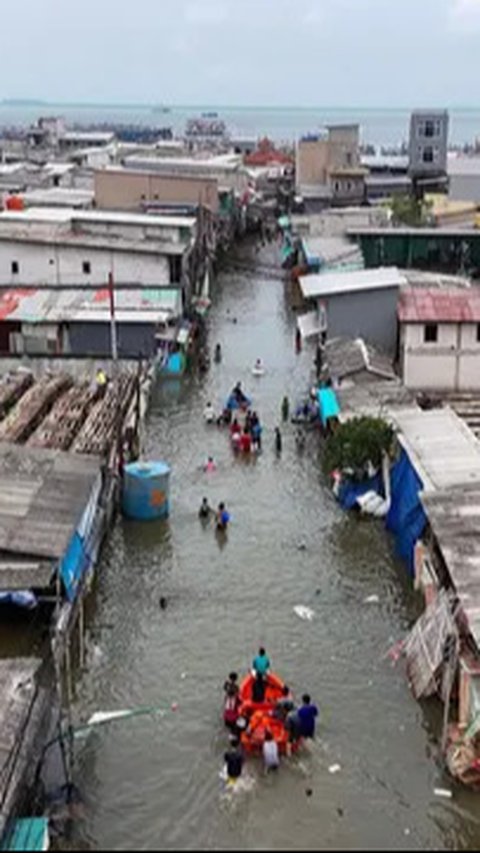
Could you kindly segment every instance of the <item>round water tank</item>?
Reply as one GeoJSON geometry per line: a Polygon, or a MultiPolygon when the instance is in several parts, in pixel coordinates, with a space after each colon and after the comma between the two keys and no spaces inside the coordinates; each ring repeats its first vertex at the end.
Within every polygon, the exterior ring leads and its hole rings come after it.
{"type": "Polygon", "coordinates": [[[135,520],[154,520],[169,517],[169,490],[170,468],[166,463],[159,461],[151,461],[149,462],[135,462],[125,466],[122,502],[123,513],[128,517],[135,520]]]}

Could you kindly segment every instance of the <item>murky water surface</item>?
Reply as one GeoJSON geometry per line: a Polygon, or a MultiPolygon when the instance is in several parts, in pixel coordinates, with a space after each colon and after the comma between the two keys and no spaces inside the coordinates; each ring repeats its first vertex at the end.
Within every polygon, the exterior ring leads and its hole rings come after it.
{"type": "Polygon", "coordinates": [[[99,849],[227,849],[410,848],[476,849],[480,840],[478,799],[459,793],[451,803],[434,798],[433,789],[442,779],[435,761],[436,708],[421,708],[411,697],[401,669],[393,669],[385,653],[405,632],[417,613],[414,597],[382,526],[346,515],[333,502],[321,471],[318,437],[310,435],[303,455],[296,451],[293,426],[283,429],[284,447],[281,459],[274,454],[273,437],[284,392],[294,400],[307,385],[312,353],[294,354],[294,322],[282,282],[225,272],[220,278],[210,321],[210,343],[221,342],[225,358],[204,377],[166,384],[158,392],[148,425],[148,456],[167,459],[173,466],[171,521],[147,526],[119,521],[104,554],[91,639],[90,668],[79,687],[78,713],[152,705],[166,710],[166,714],[119,723],[94,734],[80,749],[77,776],[87,798],[87,820],[79,829],[78,846],[99,849]],[[264,779],[255,760],[249,763],[246,789],[226,799],[218,776],[227,739],[221,721],[221,685],[229,670],[245,671],[260,642],[265,645],[277,670],[299,695],[307,688],[321,708],[320,737],[312,748],[284,765],[278,775],[264,779]],[[233,458],[225,432],[203,425],[202,410],[209,399],[219,407],[239,378],[250,393],[265,426],[263,455],[248,462],[233,458]],[[215,504],[224,499],[233,517],[227,542],[219,542],[211,528],[202,528],[196,513],[204,494],[215,504]],[[200,469],[208,453],[217,458],[218,472],[207,477],[200,469]],[[269,370],[261,380],[251,376],[251,366],[260,355],[269,370]],[[300,603],[315,610],[312,622],[299,620],[293,608],[300,603]],[[161,595],[169,600],[165,612],[158,607],[161,595]],[[379,595],[379,604],[365,604],[370,595],[379,595]],[[333,763],[342,766],[338,775],[328,773],[333,763]]]}

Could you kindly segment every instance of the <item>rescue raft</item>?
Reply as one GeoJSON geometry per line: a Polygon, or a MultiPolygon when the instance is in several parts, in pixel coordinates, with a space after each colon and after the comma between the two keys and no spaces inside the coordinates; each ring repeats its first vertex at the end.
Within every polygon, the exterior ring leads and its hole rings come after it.
{"type": "MultiPolygon", "coordinates": [[[[254,675],[248,674],[241,683],[239,690],[240,705],[239,710],[239,717],[247,722],[247,726],[241,735],[241,742],[245,752],[254,754],[261,752],[265,739],[266,732],[269,731],[278,745],[281,755],[286,753],[290,738],[284,722],[279,716],[273,715],[278,700],[284,697],[283,690],[285,684],[277,674],[270,674],[264,678],[265,686],[264,701],[260,703],[253,700],[253,687],[255,680],[254,675]]],[[[301,744],[301,739],[290,743],[291,752],[296,752],[301,744]]]]}

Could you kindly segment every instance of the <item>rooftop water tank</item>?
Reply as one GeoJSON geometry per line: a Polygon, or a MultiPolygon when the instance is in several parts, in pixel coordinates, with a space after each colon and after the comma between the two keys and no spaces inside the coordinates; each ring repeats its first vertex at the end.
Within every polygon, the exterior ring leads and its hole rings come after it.
{"type": "Polygon", "coordinates": [[[122,502],[123,514],[129,518],[140,521],[155,520],[169,517],[169,495],[170,467],[163,461],[150,461],[148,462],[135,462],[125,466],[122,502]]]}

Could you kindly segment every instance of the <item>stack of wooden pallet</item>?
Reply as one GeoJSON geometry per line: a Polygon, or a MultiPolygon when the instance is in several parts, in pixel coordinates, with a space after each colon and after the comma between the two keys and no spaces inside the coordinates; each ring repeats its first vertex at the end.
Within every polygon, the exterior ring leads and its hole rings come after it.
{"type": "Polygon", "coordinates": [[[81,429],[94,402],[95,392],[91,385],[81,384],[71,388],[57,400],[47,417],[32,435],[28,441],[28,446],[65,450],[69,449],[81,429]]]}
{"type": "Polygon", "coordinates": [[[12,407],[32,385],[34,381],[33,376],[30,372],[22,370],[5,376],[0,381],[0,419],[4,417],[12,407]]]}
{"type": "Polygon", "coordinates": [[[72,380],[64,374],[56,377],[45,377],[28,389],[7,416],[0,424],[0,440],[18,443],[24,443],[44,418],[54,403],[72,384],[72,380]]]}
{"type": "Polygon", "coordinates": [[[124,374],[117,379],[109,383],[104,397],[94,404],[84,424],[73,445],[74,452],[84,454],[105,455],[114,441],[117,429],[121,427],[128,408],[131,402],[134,389],[135,379],[132,375],[124,374]]]}

